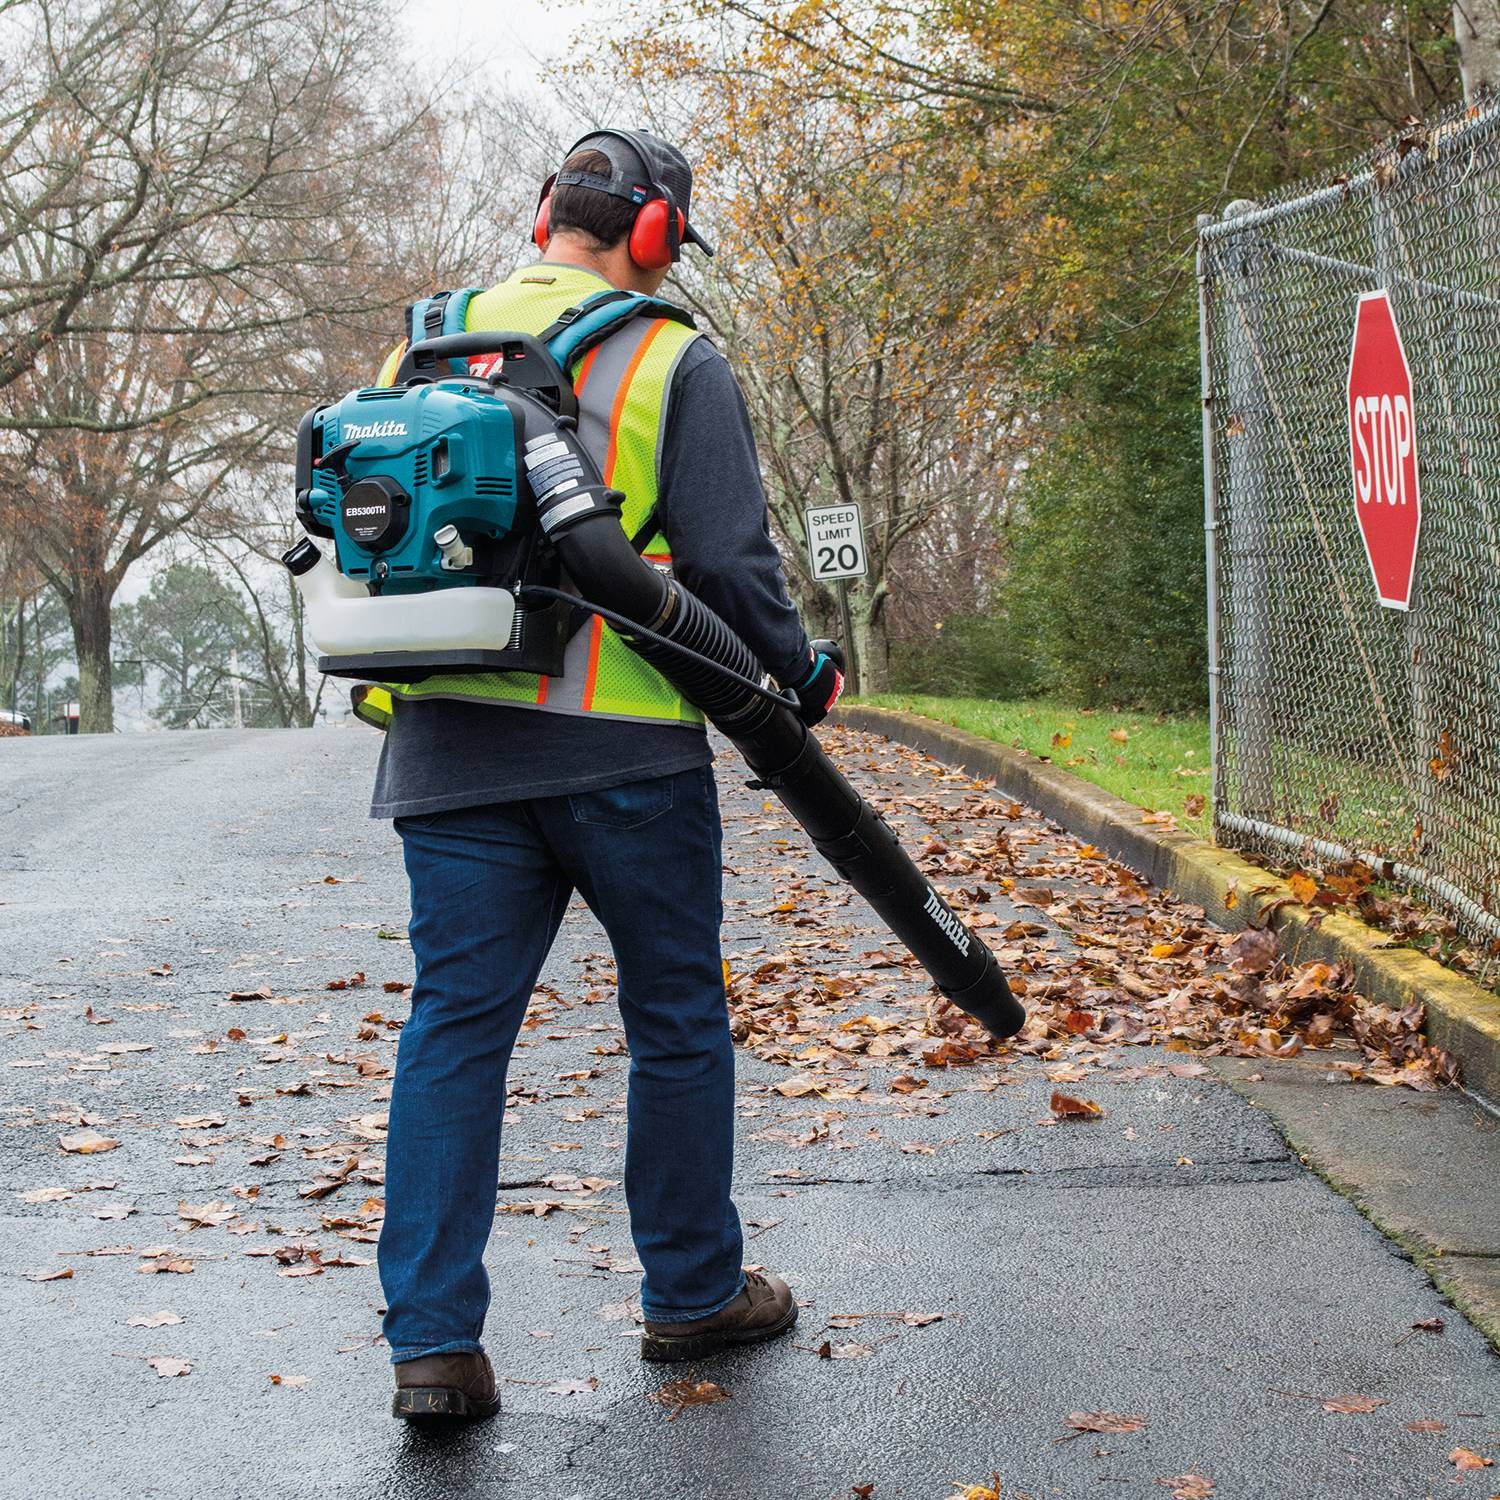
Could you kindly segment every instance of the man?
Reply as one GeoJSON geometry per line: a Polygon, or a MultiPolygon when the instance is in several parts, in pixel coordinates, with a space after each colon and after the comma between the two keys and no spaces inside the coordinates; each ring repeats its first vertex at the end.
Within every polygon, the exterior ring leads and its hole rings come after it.
{"type": "MultiPolygon", "coordinates": [[[[741,1227],[731,1196],[734,1067],[720,959],[721,828],[703,718],[596,618],[573,637],[562,676],[459,675],[396,688],[371,812],[396,819],[411,885],[411,939],[418,969],[410,1019],[402,1033],[390,1113],[385,1219],[378,1253],[396,1381],[395,1415],[487,1417],[499,1408],[496,1381],[480,1340],[490,1295],[482,1258],[493,1217],[507,1066],[526,1006],[574,889],[605,926],[616,957],[619,1002],[630,1052],[625,1189],[642,1279],[643,1357],[682,1360],[784,1333],[796,1322],[796,1302],[780,1277],[743,1272],[741,1227]]],[[[744,403],[723,357],[689,326],[666,316],[631,319],[571,372],[581,405],[579,431],[612,487],[626,494],[622,524],[643,550],[727,619],[815,724],[832,706],[843,684],[834,647],[808,641],[784,587],[744,403]]],[[[641,131],[597,131],[579,141],[543,192],[535,232],[544,257],[468,303],[466,328],[538,333],[586,298],[609,288],[655,295],[685,242],[712,253],[688,220],[692,176],[681,151],[641,131]]]]}

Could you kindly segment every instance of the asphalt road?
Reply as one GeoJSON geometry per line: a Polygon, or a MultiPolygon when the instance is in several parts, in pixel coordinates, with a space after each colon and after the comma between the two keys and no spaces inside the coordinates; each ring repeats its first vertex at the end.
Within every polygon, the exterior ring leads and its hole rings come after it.
{"type": "MultiPolygon", "coordinates": [[[[389,1076],[411,968],[404,884],[392,829],[363,816],[377,738],[355,729],[0,741],[0,1263],[1,1495],[35,1497],[505,1496],[521,1500],[942,1500],[980,1484],[1005,1496],[1488,1497],[1500,1482],[1449,1461],[1456,1448],[1488,1455],[1500,1439],[1500,1360],[1418,1269],[1292,1155],[1266,1116],[1176,1051],[1099,1045],[934,1069],[921,1061],[926,994],[865,909],[825,883],[816,859],[721,755],[731,876],[726,948],[749,1045],[741,1055],[739,1202],[755,1257],[788,1277],[805,1303],[796,1339],[677,1370],[638,1361],[634,1266],[620,1188],[625,1068],[602,935],[583,909],[570,911],[514,1068],[491,1266],[497,1296],[487,1340],[506,1389],[500,1418],[446,1439],[425,1438],[392,1421],[373,1260],[389,1076]],[[678,1375],[718,1384],[729,1398],[672,1415],[652,1394],[678,1375]],[[1058,1086],[1101,1104],[1102,1118],[1058,1122],[1048,1105],[1058,1086]],[[1070,1413],[1139,1416],[1127,1432],[1079,1432],[1070,1413]],[[88,1155],[58,1144],[84,1130],[120,1144],[88,1155]]],[[[848,735],[840,758],[888,797],[906,842],[1003,834],[1026,860],[1067,840],[970,781],[848,735]]],[[[1076,941],[999,883],[984,892],[991,940],[1028,921],[1033,985],[1076,941]]]]}

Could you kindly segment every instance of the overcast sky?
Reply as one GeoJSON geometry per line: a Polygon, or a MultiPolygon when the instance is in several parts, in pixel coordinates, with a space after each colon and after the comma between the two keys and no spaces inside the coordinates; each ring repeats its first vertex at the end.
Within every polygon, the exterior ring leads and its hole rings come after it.
{"type": "Polygon", "coordinates": [[[400,11],[417,47],[450,60],[484,65],[513,85],[528,64],[544,62],[564,51],[576,26],[585,17],[605,8],[593,0],[489,0],[399,0],[400,11]]]}

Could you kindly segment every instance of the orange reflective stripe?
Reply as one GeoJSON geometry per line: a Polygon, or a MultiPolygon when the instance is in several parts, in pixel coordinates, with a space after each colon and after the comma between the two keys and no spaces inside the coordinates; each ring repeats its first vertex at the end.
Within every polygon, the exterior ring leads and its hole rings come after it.
{"type": "Polygon", "coordinates": [[[581,706],[584,711],[591,710],[599,663],[603,626],[603,619],[596,615],[592,622],[588,667],[582,697],[581,706]]]}
{"type": "Polygon", "coordinates": [[[594,364],[596,358],[602,345],[597,345],[588,352],[580,364],[573,383],[575,396],[581,396],[594,364]]]}
{"type": "Polygon", "coordinates": [[[547,700],[549,677],[545,674],[539,676],[537,695],[535,701],[538,706],[545,704],[547,700]]]}
{"type": "Polygon", "coordinates": [[[653,322],[650,330],[641,341],[618,387],[610,417],[610,435],[603,477],[606,485],[612,484],[617,452],[617,443],[627,396],[636,373],[651,345],[670,320],[661,319],[653,322]]]}

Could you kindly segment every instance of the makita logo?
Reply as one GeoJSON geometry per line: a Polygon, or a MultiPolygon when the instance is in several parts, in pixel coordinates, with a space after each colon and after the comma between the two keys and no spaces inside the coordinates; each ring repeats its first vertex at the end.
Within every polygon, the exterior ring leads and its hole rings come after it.
{"type": "Polygon", "coordinates": [[[404,423],[388,420],[364,424],[351,423],[344,426],[341,432],[341,440],[348,441],[378,438],[405,437],[409,434],[408,426],[404,423]]]}
{"type": "Polygon", "coordinates": [[[953,913],[949,911],[933,889],[929,887],[924,910],[952,941],[962,955],[967,955],[970,945],[970,937],[963,925],[953,913]]]}

